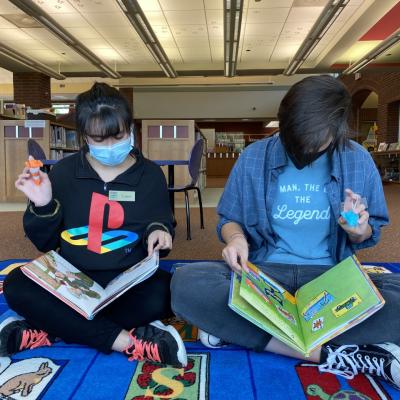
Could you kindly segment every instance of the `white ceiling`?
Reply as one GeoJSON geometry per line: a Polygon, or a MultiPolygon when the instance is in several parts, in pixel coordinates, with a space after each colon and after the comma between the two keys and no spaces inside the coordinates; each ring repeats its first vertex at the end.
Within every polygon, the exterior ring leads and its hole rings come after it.
{"type": "MultiPolygon", "coordinates": [[[[165,51],[176,70],[204,69],[209,70],[223,69],[223,0],[138,0],[165,51]]],[[[120,71],[144,71],[149,70],[160,71],[158,66],[118,5],[116,0],[35,0],[33,1],[100,58],[113,68],[120,71]]],[[[244,0],[244,7],[239,52],[238,69],[284,69],[299,47],[326,4],[327,0],[244,0]]],[[[40,27],[20,28],[5,19],[11,14],[24,14],[7,0],[0,0],[0,41],[37,60],[61,71],[86,71],[94,69],[91,64],[45,29],[40,27]]],[[[366,3],[371,3],[371,0],[350,0],[349,4],[312,53],[307,61],[307,65],[313,67],[328,48],[337,42],[348,28],[349,22],[366,3]]]]}

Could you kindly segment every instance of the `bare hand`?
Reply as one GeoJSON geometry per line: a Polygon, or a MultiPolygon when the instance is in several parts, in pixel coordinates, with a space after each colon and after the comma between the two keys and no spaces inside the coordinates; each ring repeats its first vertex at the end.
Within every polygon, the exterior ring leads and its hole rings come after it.
{"type": "Polygon", "coordinates": [[[166,249],[171,249],[172,247],[172,239],[171,234],[167,232],[162,230],[156,230],[152,232],[151,233],[148,238],[148,255],[151,256],[155,250],[156,251],[166,249]]]}
{"type": "MultiPolygon", "coordinates": [[[[366,205],[359,203],[353,210],[359,217],[357,226],[353,227],[349,226],[344,218],[340,217],[338,222],[342,229],[346,231],[350,237],[353,242],[360,242],[368,238],[372,234],[371,228],[368,222],[369,220],[369,214],[366,210],[366,205]]],[[[349,189],[346,189],[345,191],[348,198],[352,200],[356,201],[360,196],[349,189]]]]}
{"type": "Polygon", "coordinates": [[[230,241],[222,251],[222,255],[225,261],[230,267],[234,272],[241,274],[243,268],[247,273],[248,271],[247,263],[248,259],[248,244],[246,240],[243,236],[237,236],[230,241]]]}
{"type": "Polygon", "coordinates": [[[50,180],[47,174],[41,171],[39,172],[41,181],[40,185],[36,185],[33,178],[30,173],[28,168],[25,167],[21,174],[18,177],[15,183],[15,187],[26,195],[30,201],[34,203],[38,207],[44,206],[51,202],[52,196],[52,188],[50,180]]]}

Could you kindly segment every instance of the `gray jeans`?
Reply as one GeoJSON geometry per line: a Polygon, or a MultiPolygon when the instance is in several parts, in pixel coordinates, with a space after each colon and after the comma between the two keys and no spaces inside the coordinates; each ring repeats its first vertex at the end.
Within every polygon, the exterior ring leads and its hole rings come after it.
{"type": "MultiPolygon", "coordinates": [[[[229,343],[236,344],[257,351],[263,351],[271,338],[269,334],[240,316],[228,307],[228,301],[231,271],[227,264],[223,262],[201,262],[185,265],[177,269],[171,280],[172,308],[176,315],[205,331],[229,343]]],[[[400,345],[400,273],[391,274],[370,274],[371,278],[381,293],[386,302],[383,308],[363,322],[337,337],[332,341],[336,344],[368,344],[390,342],[400,345]]],[[[259,267],[293,294],[300,287],[325,271],[328,266],[315,266],[275,264],[266,264],[259,267]]]]}

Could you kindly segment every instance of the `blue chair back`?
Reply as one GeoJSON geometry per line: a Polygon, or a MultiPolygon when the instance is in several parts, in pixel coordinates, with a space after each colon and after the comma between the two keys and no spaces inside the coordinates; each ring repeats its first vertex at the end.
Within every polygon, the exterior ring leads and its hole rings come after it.
{"type": "Polygon", "coordinates": [[[190,175],[192,179],[191,185],[196,185],[197,182],[200,174],[201,161],[203,153],[204,144],[204,140],[202,139],[198,139],[194,145],[191,151],[191,153],[189,159],[189,164],[188,166],[190,175]]]}
{"type": "Polygon", "coordinates": [[[27,145],[28,149],[28,156],[30,155],[34,157],[35,159],[40,160],[46,160],[47,158],[44,151],[37,141],[33,139],[28,139],[27,145]]]}

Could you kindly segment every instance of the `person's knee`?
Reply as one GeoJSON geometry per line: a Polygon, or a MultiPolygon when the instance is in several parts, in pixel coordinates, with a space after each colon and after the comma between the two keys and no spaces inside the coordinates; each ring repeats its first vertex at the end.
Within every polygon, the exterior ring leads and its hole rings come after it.
{"type": "Polygon", "coordinates": [[[146,308],[150,314],[154,313],[155,315],[160,314],[161,316],[157,318],[162,318],[167,317],[172,315],[170,304],[171,303],[170,282],[170,277],[158,277],[156,284],[152,287],[154,295],[150,297],[146,298],[146,308]]]}
{"type": "Polygon", "coordinates": [[[3,293],[5,298],[7,302],[10,307],[17,303],[23,302],[25,301],[23,297],[28,295],[27,291],[22,289],[21,285],[25,277],[22,273],[19,268],[10,272],[5,279],[3,286],[3,293]]]}
{"type": "Polygon", "coordinates": [[[202,303],[204,294],[202,288],[208,278],[202,274],[201,269],[195,269],[193,265],[179,268],[173,274],[171,282],[171,306],[173,311],[176,315],[181,316],[189,312],[192,307],[196,307],[197,303],[202,303]]]}
{"type": "Polygon", "coordinates": [[[180,315],[191,312],[191,308],[196,308],[211,304],[210,299],[216,289],[219,292],[227,287],[229,290],[230,280],[230,273],[229,269],[224,263],[218,262],[202,262],[200,263],[195,263],[181,267],[176,269],[171,281],[171,299],[172,309],[176,315],[180,315]]]}
{"type": "Polygon", "coordinates": [[[190,272],[185,268],[178,268],[174,273],[171,280],[171,305],[172,309],[175,314],[179,314],[180,306],[181,305],[186,303],[188,299],[186,298],[187,294],[190,290],[188,286],[190,286],[190,272]]]}

